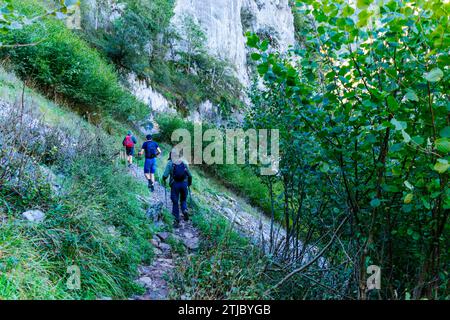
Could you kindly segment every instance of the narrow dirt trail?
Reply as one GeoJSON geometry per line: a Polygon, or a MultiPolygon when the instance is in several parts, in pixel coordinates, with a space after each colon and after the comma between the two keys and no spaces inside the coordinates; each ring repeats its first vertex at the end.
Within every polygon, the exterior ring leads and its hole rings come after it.
{"type": "MultiPolygon", "coordinates": [[[[184,259],[189,255],[195,254],[198,249],[201,235],[198,229],[189,222],[180,221],[180,228],[170,231],[159,232],[151,239],[155,252],[155,258],[150,266],[139,266],[139,277],[136,281],[146,288],[145,294],[132,298],[139,300],[164,300],[169,299],[169,282],[178,259],[184,259]],[[172,247],[174,240],[185,248],[185,253],[181,255],[172,247]]],[[[258,209],[251,205],[244,199],[224,187],[222,192],[217,193],[205,191],[200,193],[194,191],[192,196],[210,208],[213,214],[218,214],[226,218],[236,230],[262,248],[267,251],[272,227],[270,218],[258,209]]],[[[164,207],[171,213],[172,207],[169,190],[167,190],[167,201],[164,187],[156,183],[154,192],[144,199],[139,199],[148,205],[147,216],[158,218],[153,220],[156,225],[165,226],[160,216],[161,212],[164,207]]],[[[273,243],[279,248],[284,245],[286,234],[285,229],[275,222],[273,228],[273,243]]],[[[133,165],[129,170],[131,175],[146,185],[147,181],[141,169],[133,165]]]]}
{"type": "MultiPolygon", "coordinates": [[[[145,287],[146,291],[142,296],[136,296],[132,299],[139,300],[167,300],[169,297],[169,283],[171,274],[176,264],[177,259],[181,259],[184,255],[178,254],[168,242],[172,243],[176,242],[185,247],[186,254],[193,254],[198,248],[199,244],[200,232],[189,222],[181,221],[179,228],[168,231],[159,232],[150,240],[154,247],[155,257],[151,265],[143,265],[138,268],[139,274],[137,281],[145,287]]],[[[171,212],[172,206],[170,199],[165,200],[165,188],[156,182],[154,192],[149,194],[148,199],[140,199],[148,205],[147,215],[153,218],[156,224],[162,226],[164,223],[161,218],[161,212],[164,207],[171,212]]],[[[143,183],[147,183],[145,178],[141,169],[133,165],[129,170],[134,177],[143,183]]],[[[171,196],[167,194],[168,199],[171,196]]]]}

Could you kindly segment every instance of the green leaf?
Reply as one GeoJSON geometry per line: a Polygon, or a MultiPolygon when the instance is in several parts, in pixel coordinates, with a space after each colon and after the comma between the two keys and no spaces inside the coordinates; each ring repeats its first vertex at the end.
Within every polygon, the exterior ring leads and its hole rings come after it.
{"type": "Polygon", "coordinates": [[[342,11],[343,18],[344,17],[349,17],[353,15],[355,11],[351,6],[347,5],[346,5],[342,11]]]}
{"type": "Polygon", "coordinates": [[[370,205],[375,208],[376,207],[380,206],[381,205],[381,201],[379,199],[375,198],[371,200],[370,205]]]}
{"type": "Polygon", "coordinates": [[[446,159],[438,159],[433,169],[439,173],[445,173],[450,167],[450,165],[446,159]]]}
{"type": "Polygon", "coordinates": [[[251,56],[252,60],[257,61],[261,59],[261,55],[257,53],[252,53],[251,56]]]}
{"type": "Polygon", "coordinates": [[[407,128],[407,123],[403,121],[399,121],[394,118],[392,118],[390,122],[395,126],[395,130],[403,130],[407,128]]]}
{"type": "Polygon", "coordinates": [[[410,193],[406,195],[404,199],[404,203],[407,204],[411,203],[413,199],[414,195],[411,193],[410,193]]]}
{"type": "Polygon", "coordinates": [[[443,76],[443,73],[441,69],[437,68],[435,68],[429,72],[424,74],[424,78],[429,82],[436,82],[440,80],[443,76]]]}
{"type": "Polygon", "coordinates": [[[440,136],[444,138],[450,138],[450,126],[446,126],[445,128],[440,131],[440,136]]]}
{"type": "Polygon", "coordinates": [[[247,45],[252,48],[258,48],[259,38],[256,34],[252,34],[248,33],[247,36],[247,45]]]}
{"type": "Polygon", "coordinates": [[[449,153],[450,151],[450,139],[448,138],[440,138],[435,141],[435,148],[439,151],[443,153],[449,153]]]}
{"type": "Polygon", "coordinates": [[[264,41],[263,40],[260,46],[260,50],[264,51],[268,51],[267,50],[269,46],[269,42],[266,38],[264,41]]]}
{"type": "Polygon", "coordinates": [[[408,133],[404,130],[401,131],[401,132],[405,143],[409,143],[411,140],[411,138],[408,133]]]}
{"type": "Polygon", "coordinates": [[[370,5],[372,2],[372,0],[357,0],[357,8],[360,9],[367,9],[370,5]]]}
{"type": "Polygon", "coordinates": [[[263,75],[267,73],[269,69],[269,67],[268,63],[262,63],[257,66],[257,69],[260,75],[263,75]]]}
{"type": "Polygon", "coordinates": [[[418,145],[419,145],[423,144],[425,140],[424,139],[423,137],[419,136],[414,136],[413,138],[412,136],[412,141],[418,145]]]}
{"type": "Polygon", "coordinates": [[[324,173],[328,172],[330,168],[328,164],[324,162],[320,165],[320,166],[319,170],[324,173]]]}
{"type": "Polygon", "coordinates": [[[418,96],[417,95],[413,90],[409,89],[408,88],[407,92],[404,97],[405,99],[410,101],[414,101],[418,102],[419,100],[418,96]]]}
{"type": "Polygon", "coordinates": [[[393,96],[389,96],[387,99],[387,101],[388,105],[391,110],[392,111],[396,111],[398,108],[398,103],[394,97],[393,96]]]}

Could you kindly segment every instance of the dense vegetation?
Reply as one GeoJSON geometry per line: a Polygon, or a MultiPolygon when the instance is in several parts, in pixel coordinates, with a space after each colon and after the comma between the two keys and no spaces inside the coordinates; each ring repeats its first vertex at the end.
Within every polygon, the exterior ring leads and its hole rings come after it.
{"type": "MultiPolygon", "coordinates": [[[[358,1],[359,13],[343,1],[325,0],[323,1],[297,1],[301,14],[309,20],[303,32],[305,39],[300,49],[285,55],[267,51],[267,44],[254,35],[248,35],[248,45],[258,50],[251,56],[259,63],[257,68],[267,87],[263,90],[254,89],[252,93],[253,110],[248,116],[248,127],[280,127],[281,171],[276,180],[283,184],[282,200],[271,197],[276,206],[283,208],[288,235],[287,242],[318,243],[323,246],[330,241],[326,258],[332,269],[325,279],[318,273],[311,272],[314,281],[333,287],[339,294],[366,298],[369,293],[366,284],[366,268],[373,264],[381,266],[383,275],[380,296],[386,298],[448,298],[448,245],[450,197],[449,180],[450,124],[448,63],[449,59],[448,5],[438,1],[390,1],[380,7],[370,6],[371,1],[358,1]]],[[[310,290],[311,297],[324,297],[323,293],[310,290]]],[[[306,272],[301,266],[293,270],[293,274],[306,272]]],[[[295,252],[295,259],[301,259],[302,253],[295,252]]]]}
{"type": "MultiPolygon", "coordinates": [[[[271,47],[271,33],[247,34],[253,71],[259,73],[248,93],[251,104],[243,128],[278,128],[280,132],[280,170],[276,176],[258,176],[258,168],[248,165],[199,165],[193,168],[197,193],[212,189],[213,180],[238,192],[272,218],[272,231],[267,248],[253,244],[206,203],[194,202],[193,223],[204,235],[199,252],[180,263],[172,283],[172,298],[222,299],[235,298],[333,299],[449,299],[449,254],[450,170],[449,37],[448,28],[449,4],[441,0],[387,1],[377,6],[369,0],[357,0],[355,8],[343,0],[290,0],[298,45],[286,54],[271,47]],[[369,265],[381,266],[381,290],[369,290],[367,283],[369,265]],[[287,234],[281,241],[276,239],[273,222],[281,222],[287,234]]],[[[89,21],[89,9],[82,2],[83,30],[68,30],[61,19],[72,1],[54,1],[59,5],[50,7],[37,0],[0,1],[0,60],[24,80],[23,84],[0,68],[0,205],[0,298],[127,298],[140,290],[133,280],[138,264],[151,261],[153,250],[149,241],[153,230],[136,195],[147,191],[117,163],[119,136],[129,124],[147,117],[148,109],[124,88],[120,82],[131,72],[165,95],[185,116],[207,99],[219,106],[229,128],[236,125],[228,115],[240,105],[241,89],[228,64],[207,54],[205,33],[191,17],[185,15],[176,31],[170,24],[175,0],[125,0],[120,16],[112,22],[100,12],[94,13],[95,21],[89,21]],[[83,290],[71,291],[66,287],[67,267],[77,264],[82,270],[83,290]],[[40,224],[28,223],[19,215],[30,208],[44,211],[47,218],[40,224]],[[60,106],[71,107],[89,120],[89,124],[60,106]],[[39,89],[47,98],[35,93],[39,89]]],[[[171,132],[182,127],[194,133],[194,123],[162,114],[156,117],[160,132],[154,139],[171,144],[171,132]]],[[[174,251],[182,255],[186,249],[170,238],[174,251]]],[[[214,127],[204,123],[203,130],[214,127]]]]}
{"type": "MultiPolygon", "coordinates": [[[[269,215],[271,212],[271,203],[269,198],[261,195],[266,195],[269,191],[264,179],[258,176],[250,165],[246,164],[239,165],[223,164],[216,164],[210,165],[203,163],[199,167],[213,178],[218,180],[224,185],[244,196],[254,205],[259,207],[269,215]]],[[[174,131],[180,129],[185,129],[189,131],[193,137],[195,124],[189,121],[164,115],[160,115],[156,118],[160,131],[156,139],[172,144],[171,137],[174,131]]],[[[214,128],[212,124],[203,123],[202,128],[202,133],[209,129],[214,128]]],[[[206,142],[203,145],[203,150],[210,144],[206,142]]],[[[275,218],[280,219],[281,214],[277,213],[275,218]]]]}
{"type": "Polygon", "coordinates": [[[145,188],[129,175],[117,161],[112,162],[120,145],[116,139],[106,134],[100,129],[88,124],[72,113],[65,111],[29,89],[24,90],[24,99],[14,103],[16,97],[21,95],[23,84],[0,69],[0,85],[2,97],[2,116],[0,122],[0,160],[0,298],[5,299],[52,299],[61,298],[92,299],[104,297],[126,298],[142,289],[134,283],[138,264],[151,259],[153,251],[148,239],[151,235],[151,226],[148,222],[142,203],[136,199],[136,194],[144,194],[145,188]],[[76,265],[81,269],[81,290],[71,290],[66,286],[68,267],[76,265]],[[22,218],[21,213],[31,209],[41,210],[46,216],[42,223],[31,223],[22,218]],[[12,99],[10,108],[3,102],[12,99]]]}
{"type": "MultiPolygon", "coordinates": [[[[106,116],[112,116],[116,119],[123,121],[139,120],[146,116],[147,107],[122,87],[114,67],[106,62],[97,51],[91,49],[85,41],[66,28],[65,23],[51,17],[42,19],[36,23],[11,30],[5,34],[0,34],[0,42],[13,46],[0,49],[0,58],[9,61],[16,72],[26,81],[39,87],[51,98],[68,103],[82,114],[86,115],[93,121],[99,121],[106,116]],[[15,48],[15,44],[24,45],[15,48]]],[[[15,9],[28,17],[39,16],[46,12],[46,8],[38,1],[14,1],[15,9]]]]}
{"type": "Polygon", "coordinates": [[[193,218],[193,222],[205,236],[203,240],[203,245],[199,254],[192,257],[187,261],[181,262],[172,285],[172,297],[176,299],[212,300],[225,299],[254,299],[269,298],[264,295],[269,283],[265,269],[267,258],[261,255],[261,250],[235,230],[226,219],[214,213],[204,205],[199,204],[196,208],[196,214],[193,218]]]}
{"type": "MultiPolygon", "coordinates": [[[[227,63],[209,55],[206,49],[206,37],[204,32],[198,24],[188,14],[182,18],[177,30],[169,22],[173,15],[174,0],[168,0],[148,1],[128,0],[123,2],[126,6],[120,17],[112,22],[102,20],[101,16],[97,18],[101,28],[88,22],[87,12],[84,13],[85,21],[83,28],[84,37],[95,47],[105,54],[113,62],[117,65],[122,73],[133,72],[140,78],[148,80],[153,87],[166,96],[168,100],[172,102],[182,114],[186,115],[204,101],[209,100],[219,107],[221,113],[226,117],[233,110],[240,107],[241,86],[239,82],[233,75],[231,67],[227,63]]],[[[85,12],[91,9],[85,7],[85,12]]]]}

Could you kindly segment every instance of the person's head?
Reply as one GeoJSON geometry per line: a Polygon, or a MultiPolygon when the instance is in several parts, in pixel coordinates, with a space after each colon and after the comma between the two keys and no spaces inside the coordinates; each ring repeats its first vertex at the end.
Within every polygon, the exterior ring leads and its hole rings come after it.
{"type": "Polygon", "coordinates": [[[127,135],[132,135],[132,131],[130,130],[128,130],[127,135]]]}
{"type": "Polygon", "coordinates": [[[152,140],[152,136],[153,135],[149,134],[147,136],[146,134],[146,138],[148,141],[152,140]]]}
{"type": "Polygon", "coordinates": [[[171,162],[176,162],[180,160],[182,156],[182,151],[181,151],[176,147],[172,149],[170,154],[169,159],[173,161],[171,162]]]}

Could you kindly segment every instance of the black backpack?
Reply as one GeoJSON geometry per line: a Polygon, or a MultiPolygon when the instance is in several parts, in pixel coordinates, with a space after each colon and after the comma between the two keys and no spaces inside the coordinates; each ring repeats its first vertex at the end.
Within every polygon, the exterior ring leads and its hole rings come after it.
{"type": "Polygon", "coordinates": [[[186,179],[187,173],[187,169],[185,164],[184,163],[184,162],[179,163],[181,164],[173,164],[172,172],[172,176],[175,182],[182,182],[186,179]]]}

